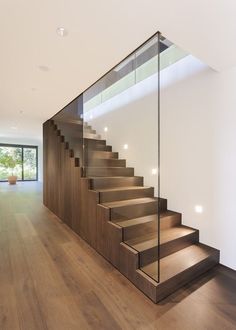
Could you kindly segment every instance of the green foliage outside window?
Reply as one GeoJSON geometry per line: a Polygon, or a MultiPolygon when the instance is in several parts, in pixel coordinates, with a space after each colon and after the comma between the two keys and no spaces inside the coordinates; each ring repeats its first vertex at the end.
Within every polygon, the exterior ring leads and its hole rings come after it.
{"type": "Polygon", "coordinates": [[[12,175],[16,175],[18,178],[18,180],[37,180],[37,152],[36,148],[29,147],[7,146],[0,146],[0,181],[7,181],[7,178],[12,175]],[[21,176],[23,171],[23,177],[21,176]],[[24,161],[22,162],[22,157],[24,161]]]}

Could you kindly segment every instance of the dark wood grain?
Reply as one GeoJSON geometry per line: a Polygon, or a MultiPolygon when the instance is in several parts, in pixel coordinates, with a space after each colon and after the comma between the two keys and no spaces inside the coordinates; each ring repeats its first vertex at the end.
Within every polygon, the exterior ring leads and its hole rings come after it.
{"type": "Polygon", "coordinates": [[[181,214],[167,210],[167,199],[160,198],[160,204],[154,194],[154,189],[150,187],[143,187],[143,177],[134,177],[134,168],[127,168],[125,160],[118,159],[118,153],[111,152],[112,148],[107,148],[105,140],[101,140],[93,128],[87,125],[83,127],[81,122],[65,123],[60,122],[56,125],[55,121],[49,120],[44,125],[44,204],[67,225],[71,228],[126,276],[142,291],[155,302],[159,301],[180,287],[214,266],[219,260],[219,250],[208,248],[209,255],[202,259],[198,257],[205,253],[205,248],[199,244],[199,234],[197,230],[182,225],[181,214]],[[160,205],[160,243],[158,239],[158,205],[160,205]],[[160,257],[161,270],[161,279],[158,278],[158,257],[160,257]],[[186,258],[181,256],[186,254],[188,258],[186,268],[186,258]],[[166,259],[169,264],[164,267],[166,259]],[[174,271],[168,276],[170,269],[174,271]],[[192,249],[192,253],[188,254],[189,249],[192,249]],[[82,134],[84,134],[84,138],[82,142],[82,134]],[[83,163],[86,167],[82,168],[83,163]]]}
{"type": "MultiPolygon", "coordinates": [[[[200,330],[205,329],[220,330],[224,329],[231,330],[236,329],[236,272],[220,265],[180,289],[157,305],[147,298],[137,289],[116,269],[77,235],[42,204],[41,184],[32,183],[19,183],[14,187],[0,182],[0,329],[7,330],[19,329],[24,330],[44,329],[59,330],[96,329],[123,329],[200,330]]],[[[152,285],[149,280],[144,283],[141,274],[142,286],[146,285],[146,291],[150,290],[152,285]]],[[[130,260],[128,256],[123,259],[124,269],[129,265],[130,260]]]]}

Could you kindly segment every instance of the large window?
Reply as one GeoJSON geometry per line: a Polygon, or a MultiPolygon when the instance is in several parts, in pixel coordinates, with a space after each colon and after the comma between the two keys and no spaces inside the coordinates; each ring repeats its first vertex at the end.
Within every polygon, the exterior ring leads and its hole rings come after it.
{"type": "Polygon", "coordinates": [[[38,150],[37,146],[14,145],[6,144],[0,144],[0,181],[7,181],[9,176],[13,175],[17,176],[17,179],[21,181],[34,181],[38,180],[38,150]]]}

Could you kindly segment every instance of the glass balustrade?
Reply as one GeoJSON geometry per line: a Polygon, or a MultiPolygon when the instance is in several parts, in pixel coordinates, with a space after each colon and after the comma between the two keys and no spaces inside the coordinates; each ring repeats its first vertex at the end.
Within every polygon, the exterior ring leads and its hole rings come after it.
{"type": "Polygon", "coordinates": [[[161,100],[161,94],[167,79],[167,70],[179,61],[185,58],[188,54],[165,38],[161,34],[157,33],[90,87],[52,118],[53,122],[60,131],[75,156],[80,159],[83,176],[91,179],[95,188],[99,193],[99,199],[98,203],[109,209],[111,222],[122,229],[122,239],[133,251],[137,251],[139,256],[139,268],[159,283],[161,276],[160,262],[161,224],[162,213],[166,211],[166,201],[161,194],[161,100]]]}

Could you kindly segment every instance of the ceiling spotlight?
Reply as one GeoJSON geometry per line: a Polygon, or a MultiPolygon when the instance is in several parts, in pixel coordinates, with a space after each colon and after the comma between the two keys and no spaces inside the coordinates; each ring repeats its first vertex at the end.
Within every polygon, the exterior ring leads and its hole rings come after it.
{"type": "Polygon", "coordinates": [[[128,149],[128,144],[124,144],[123,148],[126,150],[128,149]]]}
{"type": "Polygon", "coordinates": [[[49,71],[49,67],[42,65],[40,65],[38,66],[39,70],[40,70],[44,72],[45,72],[49,71]]]}
{"type": "Polygon", "coordinates": [[[104,127],[104,132],[107,132],[108,131],[108,127],[104,127]]]}
{"type": "Polygon", "coordinates": [[[68,35],[68,34],[67,30],[63,27],[59,27],[56,29],[56,33],[61,37],[64,37],[68,35]]]}

